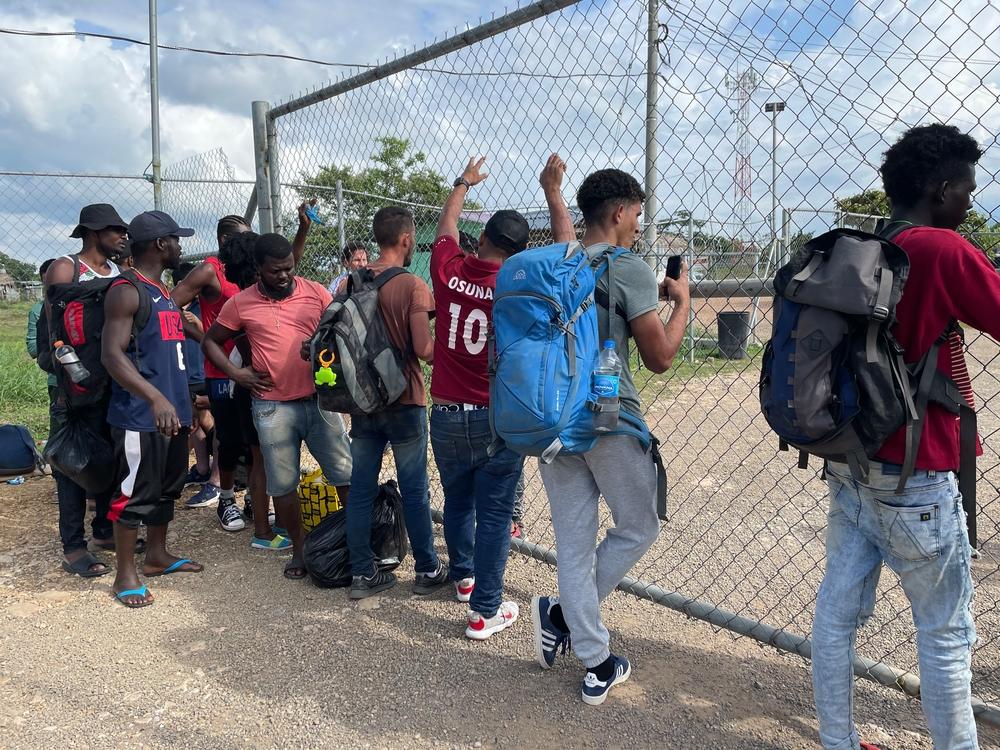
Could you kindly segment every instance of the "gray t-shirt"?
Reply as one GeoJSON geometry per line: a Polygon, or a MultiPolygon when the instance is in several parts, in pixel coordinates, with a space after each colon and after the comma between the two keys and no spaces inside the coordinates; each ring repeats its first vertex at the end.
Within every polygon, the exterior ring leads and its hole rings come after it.
{"type": "MultiPolygon", "coordinates": [[[[616,350],[623,364],[619,387],[620,406],[637,415],[642,416],[641,402],[631,374],[629,359],[631,330],[627,322],[658,308],[659,292],[656,276],[648,264],[632,252],[627,252],[614,261],[614,290],[609,307],[613,310],[620,307],[625,319],[618,317],[613,335],[609,332],[609,309],[598,303],[598,330],[602,341],[608,338],[614,338],[616,350]]],[[[605,270],[597,284],[598,297],[606,297],[608,293],[608,274],[605,270]]],[[[588,249],[588,254],[596,254],[606,246],[594,246],[594,250],[588,249]]]]}

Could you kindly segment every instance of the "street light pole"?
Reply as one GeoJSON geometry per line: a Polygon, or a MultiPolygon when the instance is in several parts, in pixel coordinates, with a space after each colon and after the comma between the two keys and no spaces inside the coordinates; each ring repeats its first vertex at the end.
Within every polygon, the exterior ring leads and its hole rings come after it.
{"type": "Polygon", "coordinates": [[[659,208],[656,194],[657,182],[657,134],[659,122],[658,107],[659,83],[658,78],[659,56],[659,33],[658,10],[660,0],[648,0],[646,106],[645,139],[645,172],[644,176],[646,198],[643,210],[647,224],[645,234],[647,264],[655,269],[657,260],[654,256],[654,248],[658,233],[655,220],[659,208]]]}
{"type": "Polygon", "coordinates": [[[157,0],[149,0],[149,33],[150,79],[151,127],[152,149],[151,161],[154,204],[155,210],[162,210],[162,191],[159,123],[158,94],[158,53],[157,30],[157,0]]]}
{"type": "Polygon", "coordinates": [[[777,201],[777,114],[785,110],[785,102],[781,101],[765,103],[765,112],[771,113],[772,135],[771,162],[771,208],[769,226],[774,243],[777,238],[777,227],[776,223],[777,201]]]}

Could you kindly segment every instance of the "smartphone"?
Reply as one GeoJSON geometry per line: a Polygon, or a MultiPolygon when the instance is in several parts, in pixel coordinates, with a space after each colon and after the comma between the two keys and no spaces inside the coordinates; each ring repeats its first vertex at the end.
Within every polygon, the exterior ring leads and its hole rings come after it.
{"type": "Polygon", "coordinates": [[[666,275],[670,278],[675,280],[679,279],[681,271],[682,257],[681,255],[673,255],[668,258],[666,269],[666,275]]]}

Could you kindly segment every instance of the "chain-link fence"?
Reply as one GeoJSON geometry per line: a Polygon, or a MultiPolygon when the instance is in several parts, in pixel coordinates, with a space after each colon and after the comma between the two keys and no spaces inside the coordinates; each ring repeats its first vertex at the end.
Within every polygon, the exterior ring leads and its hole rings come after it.
{"type": "MultiPolygon", "coordinates": [[[[36,269],[43,260],[79,251],[79,241],[68,237],[78,219],[80,208],[91,203],[110,203],[127,222],[138,213],[153,209],[153,191],[150,179],[144,175],[0,171],[0,254],[0,266],[20,285],[30,287],[37,277],[36,269]]],[[[165,167],[163,175],[163,210],[171,214],[181,225],[195,228],[196,234],[183,242],[185,256],[198,257],[217,251],[215,229],[217,220],[225,214],[245,214],[253,188],[253,181],[236,179],[234,171],[221,148],[165,167]]]]}
{"type": "MultiPolygon", "coordinates": [[[[877,174],[882,151],[907,127],[932,120],[957,124],[989,148],[994,138],[985,127],[998,108],[1000,14],[985,0],[906,3],[887,15],[863,3],[802,3],[769,7],[733,0],[702,3],[549,0],[531,4],[274,108],[256,109],[257,184],[261,224],[290,232],[297,202],[316,195],[328,224],[311,239],[308,273],[333,275],[344,239],[370,240],[370,222],[376,208],[395,202],[413,206],[418,225],[418,268],[425,264],[440,204],[470,155],[486,154],[491,177],[469,193],[463,227],[474,236],[494,209],[521,208],[529,215],[537,244],[544,244],[549,221],[536,177],[550,152],[559,152],[568,164],[566,195],[592,170],[613,165],[645,181],[647,230],[636,249],[661,271],[667,255],[687,256],[697,296],[681,361],[667,375],[650,374],[631,354],[650,424],[664,441],[672,484],[670,521],[624,587],[632,592],[805,656],[823,564],[827,495],[817,469],[798,470],[759,415],[757,388],[762,343],[770,334],[771,305],[759,283],[808,238],[836,224],[859,224],[886,209],[877,174]],[[734,348],[719,341],[719,318],[750,327],[734,348]]],[[[973,662],[975,695],[984,702],[1000,704],[1000,579],[997,575],[1000,463],[995,448],[1000,410],[996,341],[973,335],[968,346],[986,452],[982,458],[975,610],[980,636],[973,662]]],[[[874,618],[859,635],[859,673],[915,693],[916,661],[913,624],[896,578],[884,573],[874,618]]],[[[537,468],[529,463],[524,553],[553,563],[553,532],[537,468]]],[[[1000,192],[993,149],[980,164],[978,207],[965,228],[992,251],[1000,192]]],[[[999,714],[976,703],[981,717],[995,722],[999,714]]]]}

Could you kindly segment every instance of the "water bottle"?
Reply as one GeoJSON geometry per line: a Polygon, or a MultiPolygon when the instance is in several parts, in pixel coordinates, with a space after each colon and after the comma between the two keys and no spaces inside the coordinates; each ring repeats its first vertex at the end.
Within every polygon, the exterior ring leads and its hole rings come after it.
{"type": "Polygon", "coordinates": [[[78,384],[89,377],[90,373],[87,369],[81,362],[73,347],[61,341],[54,342],[55,349],[54,356],[57,361],[63,366],[72,382],[78,384]]]}
{"type": "Polygon", "coordinates": [[[604,342],[603,347],[599,354],[593,377],[592,393],[600,410],[595,413],[594,428],[596,433],[606,433],[616,430],[618,425],[619,391],[619,385],[622,366],[621,361],[615,350],[615,342],[609,339],[604,342]]]}
{"type": "Polygon", "coordinates": [[[310,204],[305,207],[304,211],[312,223],[319,225],[323,225],[326,223],[321,218],[319,214],[318,209],[315,205],[310,204]]]}

